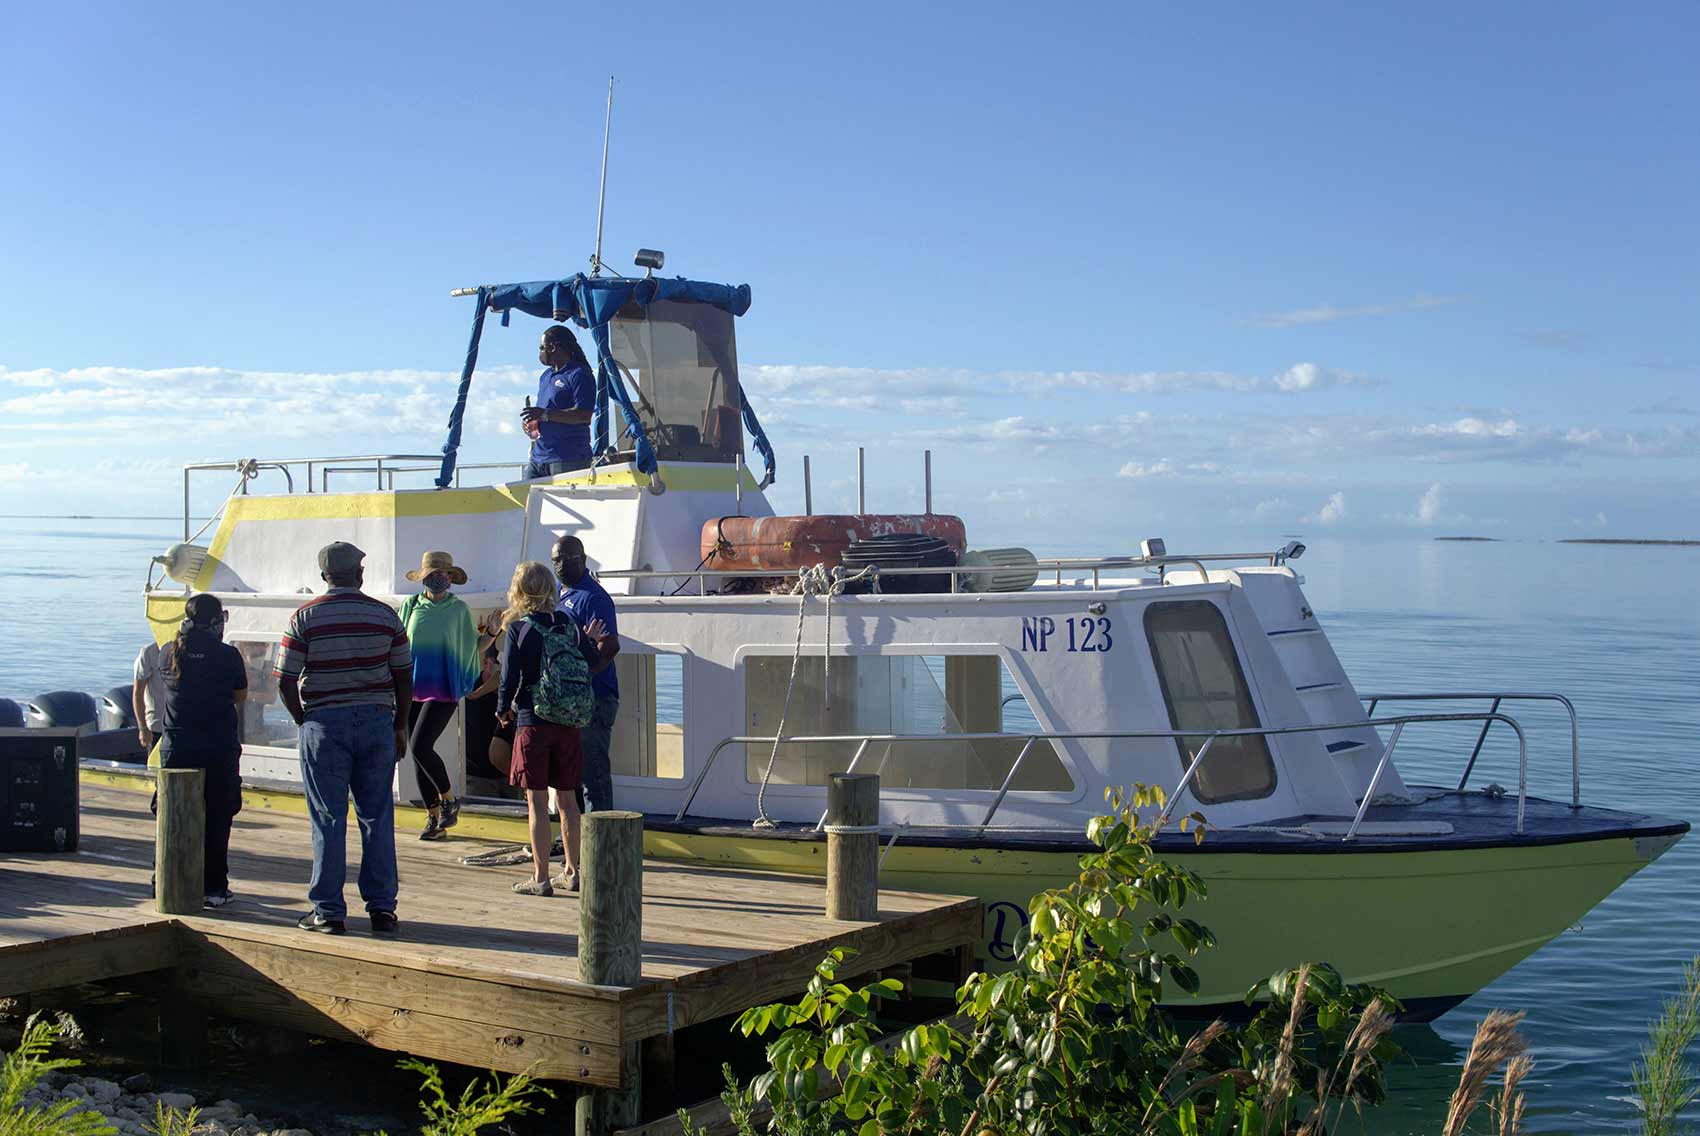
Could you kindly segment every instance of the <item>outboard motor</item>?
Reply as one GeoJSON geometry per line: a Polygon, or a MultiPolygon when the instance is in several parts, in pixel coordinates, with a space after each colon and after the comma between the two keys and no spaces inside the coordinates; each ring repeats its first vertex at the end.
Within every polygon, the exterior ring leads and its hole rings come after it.
{"type": "Polygon", "coordinates": [[[100,700],[98,710],[98,726],[102,730],[134,729],[137,725],[133,707],[132,688],[128,686],[112,687],[100,700]]]}
{"type": "Polygon", "coordinates": [[[76,728],[83,734],[94,731],[98,723],[98,704],[92,696],[83,692],[55,691],[39,695],[26,704],[27,727],[32,728],[76,728]]]}
{"type": "Polygon", "coordinates": [[[0,728],[25,728],[25,717],[23,708],[16,702],[10,699],[0,698],[0,728]]]}

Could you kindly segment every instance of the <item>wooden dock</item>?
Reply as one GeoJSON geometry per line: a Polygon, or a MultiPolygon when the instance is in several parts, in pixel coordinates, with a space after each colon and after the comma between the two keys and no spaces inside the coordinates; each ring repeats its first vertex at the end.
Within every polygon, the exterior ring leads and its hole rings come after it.
{"type": "Polygon", "coordinates": [[[238,817],[232,839],[231,885],[239,902],[202,915],[161,918],[148,894],[155,832],[145,792],[83,785],[81,849],[69,855],[0,855],[0,995],[22,995],[81,983],[161,972],[179,996],[217,1015],[249,1019],[444,1061],[608,1088],[631,1084],[634,1043],[800,992],[822,956],[832,947],[852,947],[858,972],[882,968],[938,952],[963,950],[979,938],[982,915],[977,899],[885,891],[874,922],[835,922],[824,917],[825,886],[818,880],[647,861],[643,875],[642,981],[629,989],[580,982],[577,961],[578,899],[560,892],[552,899],[514,895],[508,885],[530,868],[468,868],[458,858],[489,846],[469,839],[424,843],[398,832],[401,935],[371,936],[357,894],[358,837],[350,824],[348,935],[327,937],[298,930],[311,862],[310,834],[303,815],[250,809],[238,817]]]}

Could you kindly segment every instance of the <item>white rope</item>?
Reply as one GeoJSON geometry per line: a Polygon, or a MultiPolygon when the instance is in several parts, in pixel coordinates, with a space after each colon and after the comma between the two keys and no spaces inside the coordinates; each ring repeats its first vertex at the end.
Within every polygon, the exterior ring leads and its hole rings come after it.
{"type": "Polygon", "coordinates": [[[197,532],[182,543],[191,544],[207,531],[220,517],[231,499],[241,490],[245,482],[258,476],[258,462],[254,459],[244,459],[238,462],[238,479],[219,507],[197,532]]]}
{"type": "Polygon", "coordinates": [[[845,835],[855,835],[878,834],[884,830],[880,824],[866,825],[841,825],[827,824],[821,830],[828,834],[845,835]]]}
{"type": "Polygon", "coordinates": [[[798,569],[798,577],[791,590],[799,599],[797,631],[791,668],[780,720],[776,729],[772,749],[758,789],[757,816],[752,823],[753,827],[772,828],[777,824],[765,813],[765,792],[770,782],[787,719],[799,670],[808,598],[813,595],[825,596],[827,622],[824,642],[826,705],[830,709],[830,603],[833,595],[842,593],[847,585],[864,579],[877,577],[877,567],[869,566],[847,576],[838,568],[829,570],[821,564],[798,569]]]}

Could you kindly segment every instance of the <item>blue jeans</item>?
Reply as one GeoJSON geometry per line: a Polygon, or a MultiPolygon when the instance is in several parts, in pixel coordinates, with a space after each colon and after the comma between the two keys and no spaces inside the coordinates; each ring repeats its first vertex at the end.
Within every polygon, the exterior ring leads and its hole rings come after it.
{"type": "Polygon", "coordinates": [[[308,897],[323,919],[345,919],[346,837],[348,802],[351,791],[361,839],[361,860],[358,885],[367,910],[395,912],[399,882],[394,839],[393,780],[396,763],[395,716],[392,708],[376,705],[353,705],[310,711],[299,733],[301,768],[309,809],[314,857],[308,897]]]}
{"type": "Polygon", "coordinates": [[[618,697],[596,697],[591,723],[581,728],[581,745],[583,756],[583,788],[593,810],[607,811],[613,809],[610,750],[612,729],[618,712],[619,702],[618,697]]]}
{"type": "Polygon", "coordinates": [[[554,476],[558,474],[586,469],[592,464],[588,453],[582,460],[545,462],[528,461],[522,474],[523,480],[529,480],[554,476]]]}

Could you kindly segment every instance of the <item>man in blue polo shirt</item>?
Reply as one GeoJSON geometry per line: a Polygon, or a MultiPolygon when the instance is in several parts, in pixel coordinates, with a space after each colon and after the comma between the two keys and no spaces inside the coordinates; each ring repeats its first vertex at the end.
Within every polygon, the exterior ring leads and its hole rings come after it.
{"type": "Polygon", "coordinates": [[[539,357],[546,368],[540,376],[536,404],[523,409],[521,418],[527,433],[534,439],[523,477],[528,480],[587,468],[591,463],[590,426],[594,412],[596,383],[594,373],[571,331],[563,325],[551,325],[542,335],[539,357]]]}
{"type": "Polygon", "coordinates": [[[593,810],[613,809],[610,754],[612,728],[618,712],[619,692],[613,661],[620,648],[614,604],[608,594],[588,571],[583,545],[577,537],[569,535],[556,540],[550,558],[563,587],[560,596],[560,609],[568,613],[582,629],[599,619],[608,631],[600,641],[601,659],[590,667],[595,704],[591,723],[580,730],[583,759],[583,788],[593,810]]]}

